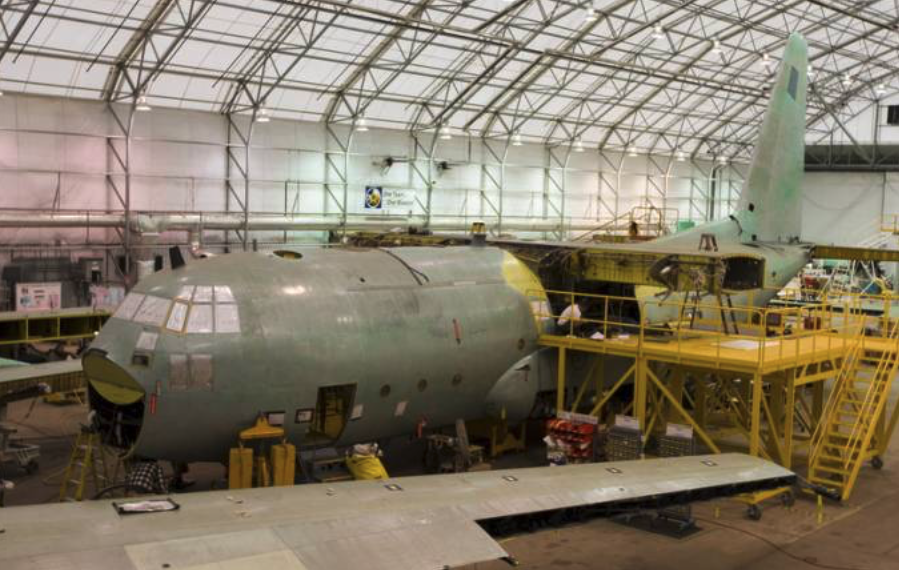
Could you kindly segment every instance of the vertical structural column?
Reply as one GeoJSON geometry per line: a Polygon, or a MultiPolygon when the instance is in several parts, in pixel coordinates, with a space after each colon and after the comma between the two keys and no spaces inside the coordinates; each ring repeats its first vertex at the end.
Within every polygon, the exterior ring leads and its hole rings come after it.
{"type": "Polygon", "coordinates": [[[131,173],[132,135],[135,112],[135,106],[133,101],[128,108],[127,117],[121,117],[112,104],[107,103],[107,108],[115,123],[119,132],[118,137],[107,137],[107,143],[108,159],[111,164],[106,177],[107,184],[116,196],[123,211],[124,223],[124,228],[117,231],[122,244],[124,261],[124,270],[120,269],[117,263],[113,263],[124,282],[126,290],[131,288],[132,228],[131,195],[132,178],[131,173]],[[120,187],[116,181],[117,176],[123,179],[120,187]],[[116,144],[117,140],[121,142],[120,146],[116,144]]]}
{"type": "Polygon", "coordinates": [[[760,456],[761,407],[764,394],[762,388],[762,374],[757,372],[753,375],[752,384],[750,430],[750,455],[755,456],[760,456]]]}
{"type": "Polygon", "coordinates": [[[496,233],[501,233],[504,215],[505,169],[509,146],[509,140],[493,141],[483,137],[482,144],[484,151],[484,159],[481,166],[480,213],[482,217],[490,215],[495,219],[494,229],[496,233]]]}
{"type": "Polygon", "coordinates": [[[564,346],[558,348],[557,386],[556,415],[565,410],[566,382],[566,369],[567,351],[564,346]]]}
{"type": "Polygon", "coordinates": [[[597,209],[597,221],[613,220],[618,217],[619,204],[620,172],[623,165],[623,157],[618,157],[617,161],[604,152],[599,150],[599,163],[597,209]]]}
{"type": "Polygon", "coordinates": [[[649,166],[649,171],[647,174],[647,183],[645,199],[646,201],[646,206],[664,211],[668,193],[669,177],[672,162],[669,158],[665,163],[661,163],[658,156],[649,155],[647,162],[649,166]]]}
{"type": "MultiPolygon", "coordinates": [[[[226,188],[226,212],[239,212],[242,216],[242,230],[236,232],[244,251],[248,250],[250,174],[250,139],[252,135],[253,117],[249,118],[249,123],[243,130],[238,123],[238,116],[229,113],[226,117],[228,129],[226,188]],[[238,209],[234,208],[235,203],[238,209]]],[[[226,243],[229,235],[226,231],[226,243]]]]}
{"type": "Polygon", "coordinates": [[[704,170],[700,164],[695,160],[691,160],[690,186],[688,215],[688,219],[692,220],[707,221],[707,216],[709,203],[708,188],[709,182],[711,178],[711,173],[704,170]]]}
{"type": "Polygon", "coordinates": [[[326,130],[324,188],[326,194],[323,201],[324,213],[328,216],[332,205],[336,208],[339,215],[343,233],[346,232],[348,213],[349,167],[349,154],[354,132],[352,127],[347,127],[345,133],[335,125],[328,123],[324,126],[326,130]]]}
{"type": "Polygon", "coordinates": [[[433,204],[434,176],[434,158],[438,137],[433,136],[428,144],[423,142],[420,134],[412,133],[412,139],[413,149],[412,160],[410,164],[410,175],[413,179],[411,185],[414,189],[417,185],[415,179],[424,186],[426,193],[424,204],[416,197],[416,201],[423,212],[425,217],[425,227],[429,227],[431,223],[433,204]]]}
{"type": "Polygon", "coordinates": [[[546,174],[544,219],[557,216],[559,221],[556,232],[556,237],[561,240],[565,238],[565,206],[567,171],[571,155],[571,149],[570,145],[558,146],[546,145],[546,174]]]}

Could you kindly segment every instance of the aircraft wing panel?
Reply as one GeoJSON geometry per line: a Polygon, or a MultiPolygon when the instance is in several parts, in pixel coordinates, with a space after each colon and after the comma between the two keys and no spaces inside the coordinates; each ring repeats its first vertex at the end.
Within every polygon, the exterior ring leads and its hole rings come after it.
{"type": "Polygon", "coordinates": [[[0,401],[17,393],[24,392],[40,383],[48,384],[53,392],[70,390],[81,387],[83,383],[82,368],[80,359],[53,362],[0,368],[0,401]]]}
{"type": "Polygon", "coordinates": [[[312,570],[361,567],[371,570],[406,569],[434,569],[502,558],[506,554],[482,527],[504,518],[575,507],[595,508],[605,512],[717,497],[792,484],[794,473],[766,461],[739,454],[718,455],[440,475],[342,483],[186,494],[173,497],[181,509],[169,512],[119,515],[110,501],[0,508],[0,565],[4,570],[80,568],[130,570],[169,568],[257,568],[264,563],[272,567],[312,570]]]}

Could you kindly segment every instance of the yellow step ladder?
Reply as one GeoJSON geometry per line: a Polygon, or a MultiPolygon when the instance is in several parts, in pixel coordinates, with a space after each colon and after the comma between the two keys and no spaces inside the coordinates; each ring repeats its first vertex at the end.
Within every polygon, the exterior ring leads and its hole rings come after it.
{"type": "Polygon", "coordinates": [[[895,423],[891,421],[888,430],[886,419],[886,406],[891,386],[899,364],[899,321],[891,328],[887,343],[876,350],[866,349],[862,338],[845,359],[824,412],[812,440],[812,452],[809,457],[809,481],[836,491],[843,501],[850,496],[864,461],[871,460],[875,468],[882,466],[881,455],[895,423]]]}
{"type": "Polygon", "coordinates": [[[109,483],[108,473],[105,454],[97,432],[83,426],[77,437],[69,461],[64,472],[60,488],[59,501],[83,501],[89,478],[93,484],[95,493],[100,490],[109,483]]]}

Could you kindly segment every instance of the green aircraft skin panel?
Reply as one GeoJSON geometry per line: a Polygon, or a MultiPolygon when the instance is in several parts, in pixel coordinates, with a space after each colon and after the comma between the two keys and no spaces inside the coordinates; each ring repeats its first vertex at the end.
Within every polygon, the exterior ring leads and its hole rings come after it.
{"type": "MultiPolygon", "coordinates": [[[[751,296],[747,293],[732,295],[733,304],[740,306],[764,306],[776,295],[776,291],[786,286],[811,259],[811,245],[799,241],[801,222],[801,186],[804,169],[805,129],[808,59],[806,42],[802,36],[794,33],[789,37],[779,71],[773,84],[771,95],[737,211],[730,218],[698,226],[689,230],[635,246],[653,251],[697,251],[703,234],[714,234],[720,251],[764,256],[765,260],[765,289],[751,296]]],[[[672,307],[648,311],[643,317],[647,322],[662,322],[674,317],[676,310],[672,307]]],[[[703,303],[716,304],[718,299],[706,297],[703,303]]],[[[669,299],[676,300],[678,296],[673,294],[669,299]]],[[[654,292],[643,298],[655,296],[654,292]]]]}
{"type": "MultiPolygon", "coordinates": [[[[271,254],[243,253],[198,261],[147,277],[131,293],[162,297],[171,303],[185,285],[228,286],[237,302],[240,333],[182,333],[117,317],[110,318],[84,358],[84,371],[90,381],[92,405],[103,418],[121,417],[128,409],[140,427],[132,448],[138,456],[187,462],[225,459],[240,430],[250,426],[260,413],[283,412],[288,439],[300,445],[310,444],[309,423],[297,423],[298,413],[315,407],[320,387],[354,384],[353,417],[334,444],[341,445],[412,433],[424,422],[433,427],[496,413],[512,418],[527,415],[540,386],[526,371],[546,369],[546,351],[538,351],[537,338],[542,324],[533,319],[532,302],[542,301],[538,279],[508,253],[492,247],[386,249],[316,249],[304,251],[301,259],[285,259],[271,254]],[[173,386],[172,357],[206,355],[212,358],[211,386],[173,386]],[[148,359],[134,361],[135,348],[142,332],[159,333],[148,359]]],[[[800,185],[803,167],[807,56],[805,41],[795,34],[788,41],[783,64],[775,82],[739,210],[735,216],[637,246],[654,252],[697,252],[702,234],[716,235],[719,250],[765,257],[765,285],[772,290],[754,296],[753,303],[763,305],[808,262],[810,245],[798,242],[800,185]]],[[[647,311],[644,320],[657,322],[674,317],[674,309],[647,311]]],[[[636,295],[645,300],[659,296],[657,290],[636,295]]],[[[746,296],[737,295],[734,304],[748,304],[746,296]]],[[[115,424],[107,434],[125,429],[115,424]]]]}
{"type": "Polygon", "coordinates": [[[422,420],[432,427],[484,416],[489,393],[508,369],[537,349],[538,326],[530,307],[531,289],[540,283],[519,260],[497,248],[411,248],[391,250],[310,249],[295,260],[262,253],[237,253],[195,262],[176,270],[157,273],[142,280],[131,292],[174,300],[184,286],[229,286],[239,311],[240,333],[182,333],[113,316],[84,356],[84,369],[94,389],[109,394],[110,371],[101,369],[111,362],[133,379],[132,388],[145,396],[143,422],[134,449],[135,455],[179,461],[222,461],[236,444],[236,432],[252,425],[259,413],[283,412],[288,439],[301,446],[309,442],[309,423],[296,423],[297,412],[315,408],[320,386],[353,384],[356,390],[351,406],[358,418],[349,421],[337,443],[368,441],[414,432],[422,420]],[[184,388],[173,385],[172,355],[212,356],[213,385],[184,388]],[[148,365],[134,365],[131,360],[141,332],[159,334],[148,365]]]}

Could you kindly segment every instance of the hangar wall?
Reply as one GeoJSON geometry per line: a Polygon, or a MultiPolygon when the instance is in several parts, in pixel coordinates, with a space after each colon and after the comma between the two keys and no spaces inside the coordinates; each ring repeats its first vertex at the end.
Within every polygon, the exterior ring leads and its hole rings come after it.
{"type": "MultiPolygon", "coordinates": [[[[362,215],[425,215],[430,179],[432,215],[456,218],[465,223],[502,214],[503,220],[564,218],[566,224],[599,225],[647,204],[670,209],[668,217],[701,221],[726,215],[736,203],[745,167],[690,159],[680,162],[670,156],[635,156],[593,150],[577,153],[566,147],[549,148],[534,143],[516,147],[505,141],[484,141],[458,134],[448,141],[434,140],[431,132],[416,138],[405,132],[374,129],[353,135],[348,155],[339,148],[350,132],[339,126],[330,131],[323,124],[273,120],[253,127],[250,161],[250,211],[302,214],[336,213],[342,208],[344,175],[347,180],[347,212],[362,215]],[[364,209],[364,186],[375,185],[399,191],[405,204],[377,212],[364,209]],[[380,164],[389,156],[399,160],[389,169],[380,164]],[[436,166],[445,161],[447,171],[436,166]]],[[[124,175],[117,157],[124,157],[123,131],[105,104],[85,100],[26,96],[0,96],[0,210],[14,208],[105,211],[122,209],[114,190],[124,193],[124,175]]],[[[213,113],[158,109],[134,115],[131,161],[132,211],[222,212],[227,209],[228,182],[242,195],[243,149],[236,131],[246,132],[249,118],[237,117],[237,129],[230,128],[227,117],[213,113]]],[[[858,244],[874,235],[881,212],[899,212],[899,183],[895,175],[814,173],[807,176],[803,233],[811,240],[858,244]]],[[[0,264],[17,248],[32,252],[38,244],[57,244],[71,254],[117,248],[120,238],[112,229],[0,229],[0,264]]],[[[253,234],[262,241],[320,241],[321,233],[300,232],[253,234]]],[[[221,233],[206,233],[206,246],[214,250],[226,237],[221,233]]],[[[163,235],[163,241],[184,241],[185,235],[163,235]]],[[[118,117],[127,117],[127,109],[118,107],[118,117]]]]}
{"type": "MultiPolygon", "coordinates": [[[[405,192],[408,203],[385,213],[425,215],[427,190],[431,179],[431,213],[465,221],[502,215],[505,220],[564,217],[566,223],[601,224],[644,204],[673,209],[680,219],[704,220],[710,215],[710,178],[717,176],[714,215],[719,216],[733,207],[742,178],[738,168],[669,157],[626,156],[589,150],[579,154],[566,147],[549,149],[532,143],[515,148],[506,141],[486,141],[459,135],[448,141],[434,140],[431,132],[416,139],[404,132],[373,129],[364,133],[354,133],[346,161],[340,148],[350,131],[340,125],[330,132],[322,124],[275,120],[253,126],[250,166],[251,212],[334,213],[342,208],[342,179],[348,177],[347,210],[350,214],[382,215],[364,208],[364,187],[371,184],[405,192]],[[389,156],[399,159],[391,168],[383,168],[380,163],[389,156]],[[446,162],[447,170],[438,169],[438,162],[446,162]]],[[[113,188],[124,191],[124,176],[115,156],[124,157],[123,133],[106,106],[98,102],[41,97],[7,96],[0,99],[0,183],[5,190],[0,197],[0,208],[120,210],[113,188]]],[[[241,196],[243,148],[225,116],[212,113],[156,109],[148,113],[135,113],[132,141],[132,209],[142,211],[225,211],[228,178],[241,196]],[[235,160],[227,159],[229,143],[235,160]]],[[[18,230],[1,234],[5,243],[32,243],[58,239],[72,244],[85,240],[85,232],[18,230]]],[[[91,241],[116,239],[112,232],[92,231],[91,241]]],[[[247,131],[247,117],[236,118],[238,129],[247,131]]],[[[127,118],[126,108],[118,108],[118,117],[127,118]]]]}

